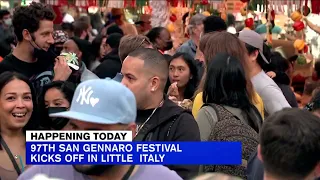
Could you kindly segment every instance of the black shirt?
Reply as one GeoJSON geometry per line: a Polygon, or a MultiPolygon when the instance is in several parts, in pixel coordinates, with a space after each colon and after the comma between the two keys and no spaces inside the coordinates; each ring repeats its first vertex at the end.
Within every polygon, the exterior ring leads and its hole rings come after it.
{"type": "Polygon", "coordinates": [[[28,63],[17,58],[12,54],[8,54],[0,64],[0,73],[2,73],[6,71],[12,71],[20,73],[27,77],[31,82],[32,83],[37,94],[38,96],[41,91],[42,87],[46,84],[50,83],[52,80],[54,75],[53,72],[53,67],[54,65],[53,60],[47,59],[44,57],[33,63],[28,63]]]}

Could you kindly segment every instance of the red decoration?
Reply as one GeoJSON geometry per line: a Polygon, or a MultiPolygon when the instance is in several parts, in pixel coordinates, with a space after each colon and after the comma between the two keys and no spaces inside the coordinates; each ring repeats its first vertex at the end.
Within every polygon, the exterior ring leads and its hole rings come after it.
{"type": "Polygon", "coordinates": [[[124,7],[136,7],[136,0],[124,0],[124,7]]]}
{"type": "Polygon", "coordinates": [[[172,7],[177,7],[179,2],[179,0],[167,0],[167,2],[171,4],[172,7]]]}
{"type": "Polygon", "coordinates": [[[251,28],[253,27],[254,23],[254,22],[253,18],[249,18],[245,20],[245,23],[246,27],[251,28]]]}
{"type": "Polygon", "coordinates": [[[249,2],[249,0],[242,0],[240,1],[244,3],[249,2]]]}
{"type": "Polygon", "coordinates": [[[296,21],[293,25],[294,30],[296,31],[300,31],[304,29],[305,27],[303,22],[301,21],[296,21]]]}
{"type": "Polygon", "coordinates": [[[173,13],[170,17],[170,21],[175,22],[177,19],[176,15],[174,14],[173,13]]]}
{"type": "Polygon", "coordinates": [[[98,6],[98,1],[96,0],[75,0],[75,6],[78,7],[82,8],[87,10],[89,8],[87,7],[94,6],[98,6]]]}
{"type": "Polygon", "coordinates": [[[302,74],[298,74],[294,76],[292,80],[294,82],[304,82],[307,78],[301,75],[302,74]]]}
{"type": "Polygon", "coordinates": [[[308,53],[308,46],[306,45],[305,44],[303,52],[306,53],[308,53]]]}
{"type": "Polygon", "coordinates": [[[311,5],[312,13],[317,14],[319,14],[320,12],[320,1],[318,0],[311,0],[311,5]]]}
{"type": "Polygon", "coordinates": [[[313,72],[312,75],[312,80],[314,81],[318,81],[319,80],[316,72],[313,72]]]}
{"type": "Polygon", "coordinates": [[[152,12],[152,8],[149,6],[145,6],[143,7],[144,9],[145,14],[151,14],[152,12]]]}
{"type": "Polygon", "coordinates": [[[55,12],[56,16],[55,21],[54,19],[54,24],[61,24],[63,19],[63,16],[60,10],[60,6],[53,5],[52,7],[54,12],[55,12]]]}
{"type": "Polygon", "coordinates": [[[202,5],[206,5],[209,4],[208,0],[202,0],[201,3],[202,5]]]}
{"type": "Polygon", "coordinates": [[[181,6],[183,7],[187,7],[187,2],[184,0],[180,0],[181,6]]]}
{"type": "Polygon", "coordinates": [[[275,20],[275,11],[273,9],[270,14],[271,14],[271,20],[275,20]]]}

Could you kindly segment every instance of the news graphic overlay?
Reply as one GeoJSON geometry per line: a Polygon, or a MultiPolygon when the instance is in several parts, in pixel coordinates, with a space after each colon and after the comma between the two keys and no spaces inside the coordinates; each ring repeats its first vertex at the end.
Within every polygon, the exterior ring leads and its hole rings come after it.
{"type": "Polygon", "coordinates": [[[139,142],[132,141],[132,131],[26,131],[26,161],[28,165],[51,164],[123,164],[121,165],[144,164],[179,165],[179,164],[192,165],[237,165],[241,164],[242,155],[241,142],[139,142]]]}

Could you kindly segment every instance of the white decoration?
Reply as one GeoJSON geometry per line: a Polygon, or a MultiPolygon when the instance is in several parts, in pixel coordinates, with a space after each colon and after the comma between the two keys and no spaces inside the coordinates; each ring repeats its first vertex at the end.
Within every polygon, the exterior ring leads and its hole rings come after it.
{"type": "Polygon", "coordinates": [[[46,0],[45,3],[51,5],[55,6],[59,5],[59,1],[57,0],[46,0]]]}
{"type": "Polygon", "coordinates": [[[168,25],[169,21],[170,14],[168,5],[166,0],[150,0],[149,3],[150,7],[152,8],[151,25],[154,27],[159,27],[157,26],[165,27],[168,25]]]}
{"type": "MultiPolygon", "coordinates": [[[[307,43],[311,45],[309,46],[311,50],[312,54],[315,59],[319,59],[320,57],[320,38],[319,34],[314,31],[309,27],[307,25],[306,31],[305,29],[306,41],[307,43]]],[[[320,26],[320,16],[316,14],[310,13],[307,17],[308,20],[314,24],[318,26],[320,26]]]]}
{"type": "Polygon", "coordinates": [[[114,8],[124,8],[124,1],[122,0],[109,0],[107,6],[105,7],[114,8]]]}

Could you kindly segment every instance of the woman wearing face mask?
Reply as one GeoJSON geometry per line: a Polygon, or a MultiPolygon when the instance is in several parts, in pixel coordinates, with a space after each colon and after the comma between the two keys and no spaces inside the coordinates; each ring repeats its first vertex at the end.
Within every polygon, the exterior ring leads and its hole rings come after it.
{"type": "Polygon", "coordinates": [[[169,50],[173,48],[173,42],[171,38],[171,36],[169,32],[166,28],[162,27],[155,27],[150,30],[147,35],[146,35],[156,48],[163,54],[164,52],[169,50]]]}
{"type": "Polygon", "coordinates": [[[76,87],[73,83],[66,81],[55,81],[51,83],[46,85],[45,84],[43,91],[40,102],[42,103],[40,108],[45,110],[41,112],[44,112],[43,116],[45,120],[45,121],[42,122],[41,126],[46,129],[52,129],[59,130],[63,128],[68,122],[68,119],[62,118],[50,118],[48,115],[52,113],[67,111],[69,108],[72,101],[73,95],[76,87]]]}
{"type": "Polygon", "coordinates": [[[168,85],[170,85],[167,92],[168,94],[170,99],[177,102],[182,102],[186,99],[191,100],[197,87],[199,79],[197,67],[195,63],[195,61],[192,57],[192,56],[186,53],[176,53],[169,62],[169,78],[168,85]]]}
{"type": "Polygon", "coordinates": [[[26,144],[25,130],[36,130],[38,126],[35,117],[34,106],[35,108],[35,94],[33,91],[32,86],[28,79],[22,75],[17,73],[7,71],[0,75],[0,110],[1,114],[0,118],[0,138],[1,142],[0,147],[0,157],[1,161],[0,166],[0,175],[1,179],[14,180],[26,169],[25,159],[26,147],[25,142],[26,144]]]}
{"type": "Polygon", "coordinates": [[[0,54],[1,57],[4,57],[9,54],[14,46],[14,41],[15,39],[13,34],[12,21],[10,12],[6,10],[0,10],[0,49],[1,49],[0,54]]]}

